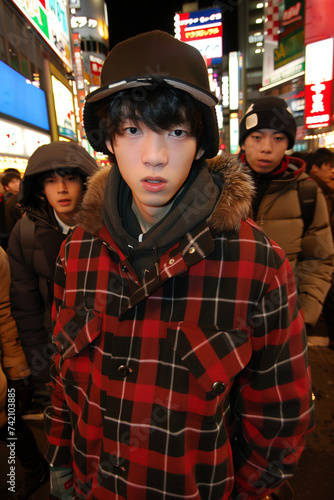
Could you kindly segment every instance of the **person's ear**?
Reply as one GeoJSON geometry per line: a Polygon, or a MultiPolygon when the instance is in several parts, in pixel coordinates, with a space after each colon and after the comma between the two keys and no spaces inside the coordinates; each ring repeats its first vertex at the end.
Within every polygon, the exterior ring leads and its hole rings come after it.
{"type": "Polygon", "coordinates": [[[319,172],[320,168],[319,169],[318,165],[314,164],[313,163],[310,169],[310,172],[314,172],[315,173],[319,172]]]}
{"type": "Polygon", "coordinates": [[[204,150],[205,149],[201,148],[197,151],[195,158],[195,160],[197,160],[201,158],[202,157],[204,153],[204,150]]]}
{"type": "Polygon", "coordinates": [[[241,146],[241,150],[245,151],[245,147],[244,142],[241,146]]]}
{"type": "Polygon", "coordinates": [[[114,151],[111,143],[109,139],[107,140],[106,141],[106,146],[109,151],[113,154],[114,154],[114,151]]]}

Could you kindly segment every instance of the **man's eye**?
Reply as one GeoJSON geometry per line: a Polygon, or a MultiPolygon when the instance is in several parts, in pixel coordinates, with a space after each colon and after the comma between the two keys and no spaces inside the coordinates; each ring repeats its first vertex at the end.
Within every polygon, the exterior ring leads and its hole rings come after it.
{"type": "Polygon", "coordinates": [[[140,130],[136,127],[129,127],[125,130],[131,135],[136,135],[139,131],[140,130]]]}
{"type": "Polygon", "coordinates": [[[180,137],[186,134],[186,131],[180,129],[176,129],[171,132],[171,134],[177,137],[180,137]]]}

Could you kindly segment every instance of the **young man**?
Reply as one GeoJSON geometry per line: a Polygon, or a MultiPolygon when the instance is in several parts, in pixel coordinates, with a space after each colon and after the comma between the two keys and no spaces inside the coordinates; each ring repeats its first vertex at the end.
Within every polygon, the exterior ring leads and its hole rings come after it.
{"type": "Polygon", "coordinates": [[[306,171],[311,178],[315,180],[321,189],[326,199],[329,213],[332,230],[334,233],[334,220],[333,197],[333,193],[334,189],[333,185],[334,177],[334,152],[326,148],[318,148],[318,149],[306,157],[306,171]]]}
{"type": "Polygon", "coordinates": [[[0,181],[5,191],[5,195],[4,197],[5,201],[9,200],[13,195],[17,195],[19,193],[21,180],[19,173],[13,172],[7,172],[2,175],[0,181]]]}
{"type": "MultiPolygon", "coordinates": [[[[332,235],[334,236],[334,189],[331,185],[334,179],[334,153],[326,148],[319,148],[307,157],[306,170],[311,178],[317,182],[326,199],[332,235]]],[[[334,276],[332,275],[331,287],[326,297],[323,307],[323,313],[327,328],[329,340],[329,345],[330,349],[334,350],[334,276]]]]}
{"type": "Polygon", "coordinates": [[[252,217],[256,222],[285,252],[294,271],[300,299],[304,312],[305,323],[315,325],[321,312],[322,306],[329,288],[333,267],[333,241],[329,224],[326,202],[320,189],[314,184],[314,194],[309,194],[308,188],[312,188],[312,182],[305,172],[305,164],[303,160],[285,155],[286,151],[292,149],[295,140],[296,126],[294,118],[285,101],[277,97],[269,96],[255,101],[246,112],[240,123],[240,131],[241,161],[250,167],[256,190],[252,205],[252,217]],[[302,193],[307,193],[305,197],[307,202],[314,202],[309,226],[307,228],[301,200],[302,193]]]}
{"type": "Polygon", "coordinates": [[[23,179],[20,206],[25,213],[24,217],[16,223],[9,238],[8,249],[11,271],[11,307],[25,354],[31,371],[34,385],[34,404],[39,413],[51,402],[47,385],[50,381],[50,360],[52,351],[51,338],[51,308],[53,300],[53,285],[56,259],[61,245],[68,233],[75,225],[75,217],[81,202],[87,178],[93,174],[96,169],[96,163],[86,150],[75,143],[53,142],[37,149],[30,158],[23,179]]]}
{"type": "Polygon", "coordinates": [[[210,92],[206,65],[198,50],[163,32],[153,30],[116,45],[104,62],[101,87],[87,96],[84,116],[86,133],[95,150],[109,153],[114,165],[97,173],[90,181],[79,218],[79,225],[61,248],[55,276],[54,339],[58,350],[51,370],[53,407],[45,411],[48,442],[46,456],[51,466],[51,492],[58,497],[72,489],[74,498],[131,500],[191,498],[234,499],[263,497],[293,474],[304,445],[304,435],[314,424],[303,319],[297,307],[293,274],[282,250],[248,219],[252,189],[250,180],[236,159],[227,155],[208,162],[218,151],[218,130],[215,112],[216,99],[210,92]]]}

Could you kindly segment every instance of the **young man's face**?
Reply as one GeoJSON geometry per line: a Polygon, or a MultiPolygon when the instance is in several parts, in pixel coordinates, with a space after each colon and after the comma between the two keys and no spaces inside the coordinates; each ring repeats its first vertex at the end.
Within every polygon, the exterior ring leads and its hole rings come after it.
{"type": "Polygon", "coordinates": [[[15,195],[19,193],[20,185],[21,180],[17,178],[13,178],[10,182],[9,181],[6,187],[5,185],[5,191],[7,191],[15,195]]]}
{"type": "Polygon", "coordinates": [[[132,207],[144,231],[146,231],[164,217],[168,211],[187,178],[194,160],[202,155],[202,150],[196,154],[197,148],[196,139],[190,135],[188,124],[181,124],[169,131],[155,132],[142,123],[136,126],[128,119],[122,127],[122,134],[114,136],[113,144],[107,141],[107,147],[115,156],[121,175],[132,191],[133,199],[132,207]]]}
{"type": "Polygon", "coordinates": [[[56,175],[55,173],[51,173],[50,176],[45,178],[44,183],[44,192],[50,205],[52,206],[60,219],[66,224],[71,226],[74,223],[73,218],[77,211],[83,195],[83,186],[81,178],[72,174],[67,174],[63,176],[56,175]]]}
{"type": "Polygon", "coordinates": [[[327,163],[323,163],[320,167],[315,164],[312,165],[311,170],[312,173],[324,182],[327,183],[334,179],[334,165],[329,162],[327,163]]]}
{"type": "Polygon", "coordinates": [[[260,129],[249,134],[246,138],[242,148],[245,152],[246,158],[249,165],[255,172],[263,174],[272,172],[281,162],[288,147],[288,138],[284,133],[270,129],[260,129]]]}

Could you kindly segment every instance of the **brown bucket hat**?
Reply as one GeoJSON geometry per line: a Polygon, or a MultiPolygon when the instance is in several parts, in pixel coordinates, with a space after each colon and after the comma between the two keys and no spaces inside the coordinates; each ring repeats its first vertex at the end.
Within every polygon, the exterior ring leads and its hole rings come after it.
{"type": "Polygon", "coordinates": [[[84,124],[88,140],[95,150],[108,154],[108,150],[105,145],[106,135],[101,125],[98,110],[102,100],[121,90],[139,87],[154,86],[161,84],[169,85],[188,93],[198,102],[203,114],[204,124],[204,141],[205,157],[210,158],[217,154],[219,142],[217,119],[215,111],[216,97],[210,90],[207,68],[203,58],[198,50],[187,44],[162,31],[155,30],[128,39],[118,44],[111,50],[104,63],[101,75],[101,87],[87,95],[84,111],[84,124]]]}

